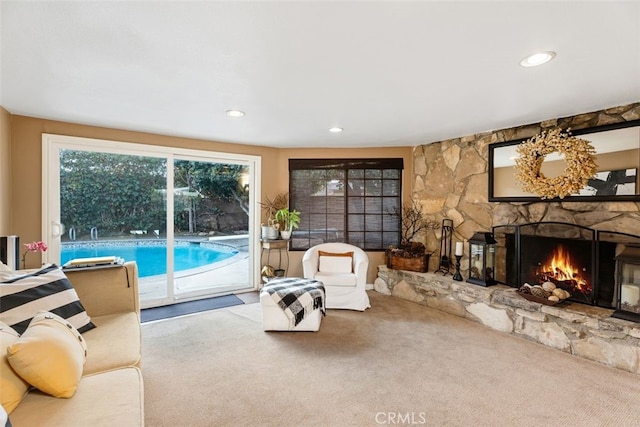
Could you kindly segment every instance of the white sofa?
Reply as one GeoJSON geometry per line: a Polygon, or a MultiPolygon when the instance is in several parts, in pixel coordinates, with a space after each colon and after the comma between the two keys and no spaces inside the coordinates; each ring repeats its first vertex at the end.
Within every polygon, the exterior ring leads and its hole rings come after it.
{"type": "Polygon", "coordinates": [[[9,416],[13,427],[48,426],[55,427],[144,426],[144,394],[141,370],[141,336],[137,268],[135,262],[127,262],[124,267],[66,272],[67,276],[96,327],[82,334],[87,346],[86,360],[77,390],[71,398],[56,398],[34,389],[29,390],[9,416]]]}
{"type": "Polygon", "coordinates": [[[367,271],[369,262],[366,253],[358,247],[344,243],[323,243],[315,246],[307,250],[303,257],[303,273],[305,278],[318,280],[324,283],[326,295],[325,303],[326,309],[347,309],[363,311],[370,307],[369,297],[366,292],[366,285],[367,271]]]}

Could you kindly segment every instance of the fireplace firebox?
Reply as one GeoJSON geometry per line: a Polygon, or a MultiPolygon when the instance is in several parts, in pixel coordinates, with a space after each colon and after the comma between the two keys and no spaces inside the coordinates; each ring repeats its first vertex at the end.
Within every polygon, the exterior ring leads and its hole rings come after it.
{"type": "Polygon", "coordinates": [[[518,288],[525,283],[533,285],[550,281],[560,288],[567,290],[571,294],[570,301],[608,308],[616,308],[619,294],[616,273],[616,255],[622,252],[626,247],[640,244],[640,236],[617,232],[597,230],[573,224],[557,222],[539,222],[520,225],[504,225],[493,227],[493,233],[496,240],[496,267],[495,278],[497,282],[518,288]]]}

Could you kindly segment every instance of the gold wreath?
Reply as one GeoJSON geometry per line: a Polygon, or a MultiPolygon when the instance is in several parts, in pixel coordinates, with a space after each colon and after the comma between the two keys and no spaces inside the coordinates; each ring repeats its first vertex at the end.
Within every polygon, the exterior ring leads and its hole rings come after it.
{"type": "Polygon", "coordinates": [[[555,129],[548,132],[544,131],[518,146],[517,151],[520,157],[516,159],[516,172],[515,177],[523,191],[535,194],[543,199],[562,198],[568,195],[578,193],[587,183],[589,178],[593,177],[597,169],[597,165],[594,158],[595,150],[590,142],[570,135],[570,129],[565,134],[559,129],[555,129]],[[546,156],[555,152],[564,155],[566,166],[562,174],[556,177],[548,178],[541,171],[542,164],[546,156]]]}

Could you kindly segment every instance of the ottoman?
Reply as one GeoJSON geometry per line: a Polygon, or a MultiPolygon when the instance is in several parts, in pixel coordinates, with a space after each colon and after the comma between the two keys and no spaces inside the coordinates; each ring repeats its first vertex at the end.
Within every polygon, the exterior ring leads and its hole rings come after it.
{"type": "Polygon", "coordinates": [[[263,330],[268,331],[318,331],[325,311],[324,306],[324,287],[322,283],[316,280],[300,278],[277,278],[269,281],[262,289],[260,293],[260,298],[263,314],[263,330]],[[294,317],[296,309],[300,309],[302,305],[306,306],[307,310],[306,316],[296,325],[294,317]],[[276,300],[282,300],[284,305],[289,305],[286,312],[276,300]],[[317,297],[320,291],[322,296],[319,302],[317,297]],[[298,298],[302,304],[297,304],[298,298]],[[274,298],[274,293],[278,293],[274,298]]]}

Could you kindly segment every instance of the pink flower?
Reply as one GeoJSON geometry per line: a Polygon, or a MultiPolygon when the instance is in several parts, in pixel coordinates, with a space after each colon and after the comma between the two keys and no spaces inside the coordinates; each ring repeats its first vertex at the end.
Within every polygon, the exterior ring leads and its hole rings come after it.
{"type": "Polygon", "coordinates": [[[35,241],[33,242],[24,244],[25,249],[26,249],[22,257],[22,261],[23,267],[24,269],[26,266],[26,256],[28,252],[40,252],[38,251],[45,252],[48,248],[48,247],[46,243],[42,241],[35,241]]]}
{"type": "Polygon", "coordinates": [[[41,241],[35,241],[33,242],[24,244],[26,251],[31,252],[36,252],[40,251],[45,252],[48,248],[47,244],[45,242],[41,241]]]}

